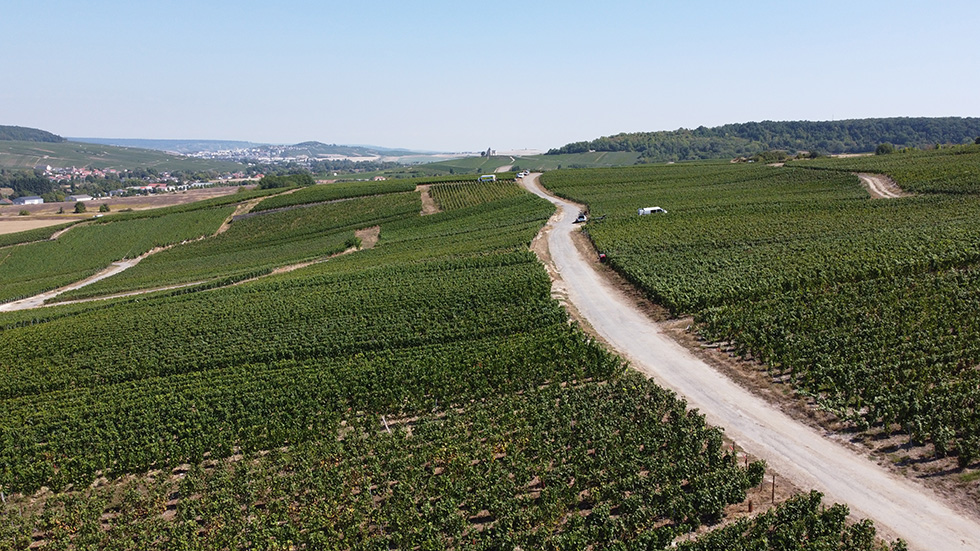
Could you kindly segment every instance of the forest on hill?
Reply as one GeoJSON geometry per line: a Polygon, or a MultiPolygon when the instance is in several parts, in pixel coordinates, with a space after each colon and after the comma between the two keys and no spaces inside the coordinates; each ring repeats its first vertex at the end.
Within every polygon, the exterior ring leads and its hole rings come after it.
{"type": "Polygon", "coordinates": [[[67,141],[65,138],[49,132],[37,129],[24,127],[0,125],[0,141],[22,141],[45,142],[58,143],[67,141]]]}
{"type": "Polygon", "coordinates": [[[898,147],[926,147],[938,144],[960,144],[972,142],[980,135],[980,118],[947,117],[943,118],[901,118],[878,118],[815,122],[811,121],[769,121],[729,124],[711,128],[681,129],[669,131],[622,133],[589,141],[574,142],[548,152],[552,155],[598,151],[627,151],[640,153],[640,162],[695,160],[747,156],[768,150],[803,151],[824,154],[858,153],[874,151],[879,144],[890,143],[898,147]]]}

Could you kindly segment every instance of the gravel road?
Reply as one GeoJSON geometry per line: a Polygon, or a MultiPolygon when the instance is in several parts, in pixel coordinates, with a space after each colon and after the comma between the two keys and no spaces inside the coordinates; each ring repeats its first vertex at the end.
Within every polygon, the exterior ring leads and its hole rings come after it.
{"type": "Polygon", "coordinates": [[[582,207],[547,194],[538,184],[539,173],[523,178],[523,185],[530,191],[553,202],[560,209],[549,223],[552,228],[547,237],[549,251],[556,271],[569,300],[600,335],[635,368],[686,398],[690,407],[699,409],[711,424],[724,428],[726,435],[749,453],[765,460],[771,469],[805,489],[818,489],[828,501],[846,503],[855,517],[874,519],[882,536],[888,538],[901,537],[915,550],[980,550],[980,523],[972,517],[955,510],[933,491],[891,473],[824,434],[795,420],[717,372],[667,336],[630,301],[605,281],[576,249],[570,235],[578,229],[572,222],[582,207]]]}

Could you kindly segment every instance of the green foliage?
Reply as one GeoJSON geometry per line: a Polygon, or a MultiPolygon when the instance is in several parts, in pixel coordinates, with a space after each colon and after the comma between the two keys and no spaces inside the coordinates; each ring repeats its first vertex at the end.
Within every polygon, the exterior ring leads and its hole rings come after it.
{"type": "MultiPolygon", "coordinates": [[[[491,548],[519,545],[529,549],[552,548],[571,541],[588,542],[594,549],[617,549],[626,544],[637,547],[655,540],[665,543],[719,516],[725,505],[740,501],[749,485],[747,473],[722,446],[718,431],[705,426],[702,416],[686,412],[683,402],[637,375],[627,375],[604,384],[533,387],[519,394],[490,397],[456,407],[443,406],[409,417],[373,413],[332,415],[321,420],[323,437],[265,454],[247,453],[245,461],[223,462],[210,469],[193,467],[178,481],[164,476],[125,488],[90,489],[50,502],[32,516],[5,510],[0,529],[12,542],[39,532],[56,536],[63,528],[76,531],[75,545],[114,549],[135,536],[149,548],[247,547],[288,541],[302,549],[327,545],[347,549],[466,547],[491,548]],[[172,499],[173,521],[161,523],[147,513],[172,499]],[[121,515],[103,516],[116,503],[121,515]]],[[[277,430],[281,418],[272,418],[269,429],[277,430]]]]}
{"type": "MultiPolygon", "coordinates": [[[[484,216],[500,220],[495,230],[525,242],[523,248],[496,252],[487,245],[468,253],[470,235],[481,217],[456,217],[454,230],[436,215],[420,219],[413,204],[415,227],[406,219],[390,249],[384,245],[307,269],[232,288],[189,294],[124,300],[107,307],[67,307],[64,315],[45,309],[43,323],[21,314],[6,317],[16,321],[2,332],[12,345],[0,351],[0,363],[10,374],[0,385],[4,403],[3,464],[14,466],[1,484],[18,487],[86,479],[97,469],[119,472],[145,469],[155,462],[183,462],[207,451],[225,456],[225,443],[258,450],[309,439],[322,431],[322,423],[345,411],[409,412],[506,391],[535,388],[544,382],[608,376],[621,370],[620,363],[574,331],[560,306],[550,299],[550,281],[527,247],[522,214],[506,227],[507,214],[484,206],[484,216]],[[29,442],[44,442],[59,465],[56,479],[45,452],[29,442]],[[417,250],[418,240],[442,243],[447,249],[417,250]],[[267,430],[288,409],[283,430],[267,430]],[[32,430],[23,424],[30,411],[32,430]],[[69,464],[57,458],[67,457],[78,458],[69,464]]],[[[527,194],[511,199],[550,209],[548,204],[527,194]]],[[[313,210],[299,209],[245,220],[249,221],[313,210]]],[[[359,200],[376,202],[399,197],[387,196],[359,200]]],[[[239,240],[253,232],[240,230],[239,240]]]]}
{"type": "MultiPolygon", "coordinates": [[[[276,548],[405,549],[480,548],[659,548],[722,519],[725,507],[744,500],[747,488],[762,481],[763,464],[741,465],[720,434],[671,393],[636,374],[577,329],[551,295],[551,281],[527,246],[553,211],[553,206],[506,183],[443,190],[452,210],[420,218],[417,194],[389,194],[239,218],[228,231],[145,259],[176,255],[152,271],[199,256],[218,278],[257,268],[279,249],[352,239],[349,228],[380,222],[382,238],[374,248],[236,286],[164,293],[0,314],[0,372],[0,489],[30,492],[45,484],[55,492],[23,508],[27,496],[8,496],[11,505],[0,509],[0,539],[24,548],[41,536],[47,548],[150,549],[276,548]],[[112,480],[108,485],[90,484],[101,475],[112,480]],[[237,253],[251,261],[229,261],[237,253]]],[[[145,236],[211,210],[89,226],[104,241],[112,229],[140,230],[145,236]]],[[[786,512],[786,524],[814,512],[786,512]]]]}
{"type": "Polygon", "coordinates": [[[15,300],[74,283],[92,275],[105,268],[111,263],[126,258],[134,258],[154,248],[197,238],[214,232],[233,209],[227,207],[192,211],[153,218],[119,221],[103,224],[93,224],[73,229],[54,241],[46,241],[0,249],[0,302],[15,300]]]}
{"type": "Polygon", "coordinates": [[[238,280],[265,274],[278,267],[323,259],[345,250],[352,239],[354,230],[417,214],[421,208],[418,195],[405,194],[365,198],[276,212],[261,212],[240,217],[222,234],[153,255],[134,267],[113,277],[60,296],[60,300],[66,300],[171,285],[227,280],[238,280]]]}
{"type": "Polygon", "coordinates": [[[108,204],[104,203],[99,207],[99,212],[101,213],[105,213],[110,212],[110,208],[108,204]]]}
{"type": "Polygon", "coordinates": [[[875,155],[885,155],[890,154],[895,152],[895,148],[893,144],[886,142],[878,145],[875,151],[875,155]]]}
{"type": "Polygon", "coordinates": [[[693,313],[703,334],[710,340],[731,342],[735,352],[765,361],[774,376],[786,376],[797,390],[860,429],[902,430],[915,442],[932,442],[938,455],[961,452],[967,465],[980,453],[980,418],[972,405],[980,401],[980,381],[974,368],[980,361],[980,327],[977,323],[980,253],[980,196],[975,194],[978,149],[971,145],[939,152],[896,154],[878,157],[801,161],[793,166],[887,168],[902,182],[921,182],[919,189],[942,190],[943,194],[872,201],[853,176],[841,170],[806,170],[747,165],[698,165],[548,173],[544,184],[565,196],[587,203],[593,216],[607,215],[601,223],[589,223],[588,235],[612,267],[676,314],[693,313]],[[654,205],[667,208],[668,216],[638,217],[635,208],[654,205]]]}
{"type": "Polygon", "coordinates": [[[925,151],[920,151],[905,149],[896,154],[880,156],[867,156],[848,158],[824,158],[807,161],[793,162],[794,166],[856,172],[884,173],[892,177],[903,190],[914,193],[959,195],[966,194],[980,194],[980,146],[974,145],[961,146],[925,151]]]}
{"type": "Polygon", "coordinates": [[[0,125],[0,141],[11,141],[9,140],[55,143],[65,142],[66,140],[62,137],[49,132],[37,129],[17,126],[12,126],[0,125]]]}
{"type": "Polygon", "coordinates": [[[519,195],[525,193],[513,180],[498,180],[494,182],[462,182],[435,184],[430,188],[430,194],[441,210],[451,210],[484,203],[507,197],[519,195]]]}
{"type": "Polygon", "coordinates": [[[77,214],[81,213],[85,213],[87,209],[85,203],[80,201],[75,203],[74,207],[73,212],[77,214]]]}
{"type": "Polygon", "coordinates": [[[49,238],[55,233],[78,222],[73,221],[63,224],[43,227],[10,234],[0,234],[0,247],[45,240],[49,238]]]}
{"type": "Polygon", "coordinates": [[[787,151],[775,150],[771,150],[769,151],[765,151],[757,154],[752,157],[756,162],[769,163],[785,161],[788,157],[787,151]]]}
{"type": "Polygon", "coordinates": [[[275,175],[266,175],[260,180],[258,185],[259,189],[266,189],[285,188],[297,186],[310,186],[317,183],[309,173],[297,173],[299,174],[283,175],[279,176],[275,175]]]}
{"type": "Polygon", "coordinates": [[[12,188],[18,196],[44,195],[53,191],[56,189],[55,184],[42,176],[38,176],[32,171],[23,171],[5,172],[5,171],[0,174],[0,186],[12,188]]]}
{"type": "Polygon", "coordinates": [[[103,169],[108,168],[120,170],[132,169],[170,171],[189,171],[194,172],[213,171],[235,171],[244,168],[242,164],[230,161],[203,159],[184,156],[175,156],[160,151],[65,141],[60,143],[27,141],[0,141],[0,167],[14,169],[23,169],[32,170],[41,158],[45,164],[54,167],[90,167],[103,169]]]}
{"type": "Polygon", "coordinates": [[[625,133],[590,141],[573,143],[551,150],[548,154],[580,153],[591,151],[629,151],[641,153],[643,159],[651,162],[727,158],[750,156],[756,152],[770,150],[805,151],[820,151],[830,153],[857,153],[873,151],[878,144],[886,141],[906,147],[921,147],[938,143],[962,144],[980,131],[980,118],[883,118],[820,122],[802,121],[770,121],[730,124],[712,128],[680,129],[673,131],[625,133]]]}
{"type": "Polygon", "coordinates": [[[874,526],[867,520],[851,524],[847,523],[848,507],[838,504],[826,509],[821,506],[821,493],[809,492],[792,498],[779,506],[753,518],[740,520],[733,524],[706,534],[693,542],[684,542],[675,547],[681,551],[724,551],[737,550],[784,551],[822,550],[857,551],[905,551],[905,544],[900,540],[889,546],[878,543],[874,526]]]}
{"type": "Polygon", "coordinates": [[[172,214],[183,213],[231,205],[257,198],[264,197],[284,192],[282,189],[273,189],[265,190],[240,188],[234,193],[204,200],[160,208],[140,210],[134,210],[130,208],[122,209],[115,214],[98,219],[95,223],[106,224],[124,220],[130,220],[162,217],[172,214]]]}
{"type": "Polygon", "coordinates": [[[414,191],[417,184],[413,181],[406,181],[392,180],[390,181],[366,182],[356,182],[325,184],[308,187],[289,194],[284,194],[271,197],[261,202],[254,208],[252,212],[299,205],[375,195],[414,191]]]}

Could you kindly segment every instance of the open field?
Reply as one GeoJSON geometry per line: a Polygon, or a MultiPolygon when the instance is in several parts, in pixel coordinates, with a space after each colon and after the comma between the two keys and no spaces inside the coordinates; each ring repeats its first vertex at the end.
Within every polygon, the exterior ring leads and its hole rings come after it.
{"type": "Polygon", "coordinates": [[[19,216],[17,218],[7,217],[0,217],[0,235],[14,233],[41,228],[53,226],[62,225],[66,223],[65,218],[34,218],[19,216]]]}
{"type": "Polygon", "coordinates": [[[242,168],[242,164],[225,161],[215,161],[170,155],[159,151],[74,142],[48,143],[42,142],[0,141],[0,168],[15,169],[33,169],[41,164],[59,168],[74,167],[88,167],[119,170],[139,168],[153,168],[163,171],[183,170],[196,171],[214,170],[221,172],[238,170],[242,168]]]}

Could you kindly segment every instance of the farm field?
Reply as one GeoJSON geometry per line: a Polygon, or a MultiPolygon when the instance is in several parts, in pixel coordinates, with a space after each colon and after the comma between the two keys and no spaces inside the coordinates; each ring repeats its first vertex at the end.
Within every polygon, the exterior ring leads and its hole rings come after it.
{"type": "Polygon", "coordinates": [[[343,183],[321,184],[302,189],[294,193],[271,197],[259,203],[252,211],[257,211],[288,207],[296,205],[330,201],[349,198],[392,193],[413,191],[417,183],[410,181],[395,181],[343,183]]]}
{"type": "Polygon", "coordinates": [[[863,172],[888,174],[906,191],[913,193],[959,195],[963,194],[972,195],[980,193],[980,147],[973,145],[965,145],[925,151],[909,149],[886,155],[865,156],[839,159],[823,158],[801,161],[794,161],[790,165],[811,168],[820,168],[839,171],[863,172]]]}
{"type": "Polygon", "coordinates": [[[70,230],[56,240],[34,242],[0,249],[0,302],[12,301],[64,286],[89,277],[115,261],[135,258],[153,249],[199,238],[215,232],[221,224],[234,211],[233,207],[218,207],[177,213],[151,218],[121,219],[99,224],[91,224],[70,230]]]}
{"type": "MultiPolygon", "coordinates": [[[[235,286],[201,288],[0,314],[0,370],[0,488],[6,495],[0,514],[0,539],[15,547],[128,549],[133,547],[206,549],[226,547],[374,549],[381,548],[663,548],[723,519],[762,480],[764,465],[741,460],[714,429],[673,395],[625,370],[625,364],[579,332],[550,293],[550,279],[527,246],[554,209],[546,202],[498,183],[485,189],[445,187],[446,212],[421,217],[416,193],[391,193],[237,219],[226,232],[149,257],[145,262],[187,249],[187,261],[209,249],[214,277],[228,277],[245,265],[225,260],[239,245],[252,258],[270,255],[278,236],[285,251],[295,242],[327,246],[310,235],[348,236],[348,228],[380,224],[380,239],[374,248],[235,286]]],[[[848,543],[850,549],[878,549],[871,524],[845,525],[842,506],[821,510],[818,497],[802,495],[761,516],[712,533],[704,545],[761,542],[775,529],[795,543],[805,538],[848,543]]],[[[163,224],[234,207],[227,205],[94,225],[92,231],[113,231],[116,224],[163,224]]]]}
{"type": "Polygon", "coordinates": [[[976,323],[977,275],[980,202],[970,175],[975,147],[922,154],[929,162],[919,164],[917,154],[820,161],[820,166],[801,161],[785,169],[761,166],[699,164],[549,173],[542,180],[555,193],[588,204],[593,219],[585,228],[596,249],[607,254],[611,266],[674,316],[694,316],[695,330],[710,341],[721,342],[735,354],[762,362],[773,380],[788,383],[800,396],[810,398],[860,438],[888,439],[899,436],[925,476],[944,474],[963,492],[976,493],[974,477],[980,455],[980,421],[973,406],[978,398],[979,329],[976,323]],[[851,170],[871,171],[878,165],[905,188],[918,190],[916,196],[872,201],[851,170]],[[637,207],[662,206],[668,214],[637,216],[637,207]]]}
{"type": "Polygon", "coordinates": [[[283,211],[260,211],[253,216],[242,217],[232,223],[228,230],[211,238],[159,253],[146,259],[138,265],[118,275],[60,296],[60,301],[173,285],[214,280],[239,280],[268,273],[279,267],[325,258],[357,245],[354,234],[355,230],[377,225],[385,221],[416,214],[420,209],[418,194],[400,193],[384,196],[362,198],[283,211]]]}

